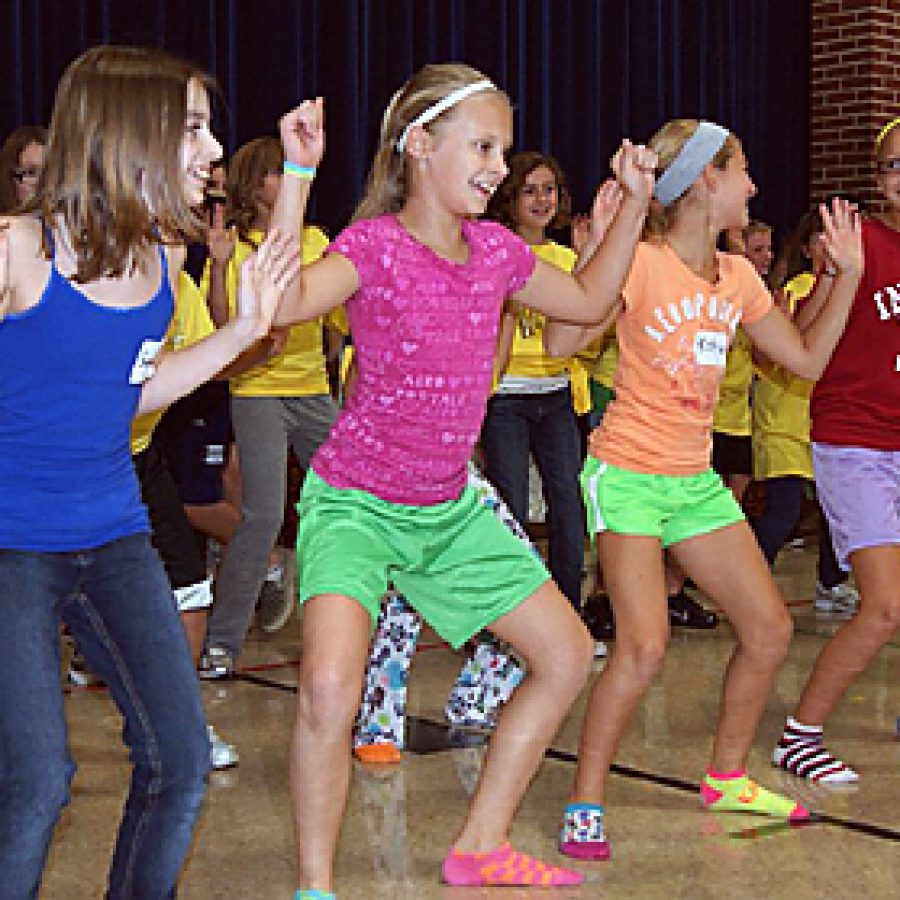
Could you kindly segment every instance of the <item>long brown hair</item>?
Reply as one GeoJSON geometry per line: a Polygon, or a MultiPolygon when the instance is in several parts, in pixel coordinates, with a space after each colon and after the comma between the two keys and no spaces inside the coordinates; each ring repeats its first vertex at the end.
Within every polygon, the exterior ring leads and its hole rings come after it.
{"type": "MultiPolygon", "coordinates": [[[[408,186],[406,154],[397,150],[396,145],[405,128],[421,113],[458,89],[485,79],[484,75],[475,69],[459,63],[425,65],[394,95],[383,117],[378,148],[369,173],[364,197],[353,215],[353,221],[402,210],[408,194],[408,186]]],[[[452,107],[425,126],[428,131],[452,118],[457,108],[452,107]]]]}
{"type": "Polygon", "coordinates": [[[263,136],[250,141],[241,146],[234,155],[227,170],[226,187],[227,200],[226,207],[226,220],[236,226],[238,236],[242,241],[252,244],[249,233],[257,213],[257,192],[262,185],[266,174],[273,171],[281,173],[284,161],[284,153],[280,140],[273,136],[263,136]]]}
{"type": "Polygon", "coordinates": [[[551,230],[566,227],[571,221],[571,199],[565,174],[557,160],[550,155],[534,151],[525,151],[513,155],[508,162],[509,172],[488,203],[486,216],[500,222],[515,232],[517,225],[515,213],[521,191],[529,174],[538,168],[544,166],[552,172],[557,188],[557,212],[547,227],[551,230]]]}
{"type": "MultiPolygon", "coordinates": [[[[657,179],[672,164],[684,146],[697,129],[700,121],[693,119],[676,119],[668,122],[657,131],[648,144],[658,154],[657,179]]],[[[660,239],[670,230],[676,218],[679,206],[683,199],[683,195],[667,207],[663,207],[655,198],[651,202],[644,230],[644,239],[660,239]]],[[[731,133],[721,148],[711,160],[712,165],[719,169],[724,169],[738,146],[737,139],[731,133]]]]}
{"type": "Polygon", "coordinates": [[[160,240],[159,235],[197,237],[202,233],[202,220],[189,206],[184,191],[180,155],[186,120],[188,82],[195,80],[208,87],[210,78],[199,69],[160,50],[118,46],[98,46],[87,51],[68,66],[58,85],[50,125],[45,162],[33,206],[49,225],[61,219],[78,262],[74,280],[83,283],[105,276],[121,276],[134,261],[138,250],[160,240]]]}
{"type": "Polygon", "coordinates": [[[19,167],[19,159],[22,151],[31,144],[47,145],[47,131],[43,126],[25,125],[16,129],[8,135],[0,149],[0,213],[11,213],[19,206],[16,190],[16,173],[19,167]]]}

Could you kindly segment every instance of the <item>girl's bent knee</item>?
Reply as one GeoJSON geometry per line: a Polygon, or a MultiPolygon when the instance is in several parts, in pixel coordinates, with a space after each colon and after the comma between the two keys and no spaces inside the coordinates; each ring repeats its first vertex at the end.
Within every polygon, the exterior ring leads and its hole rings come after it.
{"type": "Polygon", "coordinates": [[[297,705],[298,717],[302,718],[309,727],[315,730],[338,730],[351,727],[361,701],[362,684],[349,684],[347,674],[329,665],[323,665],[304,672],[298,684],[297,705]]]}

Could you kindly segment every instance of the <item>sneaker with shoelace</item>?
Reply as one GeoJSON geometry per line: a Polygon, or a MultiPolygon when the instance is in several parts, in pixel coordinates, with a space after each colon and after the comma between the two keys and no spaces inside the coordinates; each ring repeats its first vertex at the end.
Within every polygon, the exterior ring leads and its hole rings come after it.
{"type": "Polygon", "coordinates": [[[814,602],[814,609],[823,612],[846,613],[854,612],[858,605],[859,595],[855,588],[847,582],[843,582],[828,588],[824,587],[821,582],[817,581],[814,602]]]}

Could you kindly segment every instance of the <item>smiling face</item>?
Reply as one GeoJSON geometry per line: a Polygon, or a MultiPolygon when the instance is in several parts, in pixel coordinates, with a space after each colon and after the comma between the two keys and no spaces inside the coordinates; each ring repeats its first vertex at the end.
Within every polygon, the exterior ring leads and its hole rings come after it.
{"type": "Polygon", "coordinates": [[[187,109],[184,135],[181,143],[180,156],[185,194],[189,205],[198,206],[203,202],[205,189],[210,176],[211,164],[222,156],[222,147],[210,131],[210,107],[207,89],[197,79],[191,79],[188,84],[187,93],[187,109]]]}
{"type": "Polygon", "coordinates": [[[512,140],[512,112],[506,96],[498,92],[489,92],[471,96],[460,103],[451,116],[435,127],[433,133],[426,132],[410,137],[413,175],[422,174],[422,184],[447,211],[459,216],[479,216],[484,213],[489,199],[505,177],[508,171],[504,155],[512,140]]]}
{"type": "Polygon", "coordinates": [[[763,277],[768,275],[773,260],[772,235],[771,231],[763,229],[758,229],[749,232],[746,237],[744,253],[754,266],[759,274],[763,277]]]}
{"type": "Polygon", "coordinates": [[[715,195],[716,212],[720,228],[745,228],[749,222],[749,212],[748,205],[750,198],[756,194],[756,187],[749,175],[747,158],[738,142],[724,169],[714,169],[716,190],[715,195]]]}
{"type": "Polygon", "coordinates": [[[876,163],[877,167],[877,184],[891,211],[900,214],[900,124],[891,130],[879,146],[876,163]]]}
{"type": "Polygon", "coordinates": [[[559,188],[553,171],[545,165],[539,165],[527,175],[519,192],[513,214],[517,227],[523,230],[543,232],[558,213],[559,205],[559,188]]]}

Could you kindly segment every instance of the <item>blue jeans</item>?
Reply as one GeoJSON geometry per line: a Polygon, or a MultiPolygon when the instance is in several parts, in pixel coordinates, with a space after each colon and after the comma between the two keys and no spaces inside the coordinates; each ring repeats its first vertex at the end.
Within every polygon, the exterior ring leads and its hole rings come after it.
{"type": "Polygon", "coordinates": [[[549,540],[548,567],[557,585],[576,610],[581,609],[581,585],[584,545],[584,516],[578,479],[581,466],[577,426],[570,387],[566,387],[550,393],[494,395],[489,401],[480,442],[484,453],[484,474],[494,486],[520,524],[526,526],[528,514],[528,455],[533,456],[542,480],[544,495],[547,503],[549,540]]]}
{"type": "Polygon", "coordinates": [[[75,767],[68,750],[63,695],[60,682],[59,619],[66,621],[90,669],[104,679],[124,720],[124,737],[134,767],[109,877],[108,900],[158,900],[175,897],[175,885],[202,801],[209,765],[209,749],[196,676],[169,582],[146,534],[129,536],[91,550],[59,553],[0,550],[0,900],[37,898],[41,875],[57,817],[67,801],[75,767]]]}
{"type": "MultiPolygon", "coordinates": [[[[772,567],[780,550],[791,534],[799,519],[808,481],[800,476],[782,476],[763,480],[765,495],[765,509],[761,516],[748,518],[749,523],[768,562],[772,567]]],[[[840,569],[833,548],[830,532],[824,516],[819,512],[819,541],[818,580],[827,589],[847,581],[847,574],[840,569]]]]}

